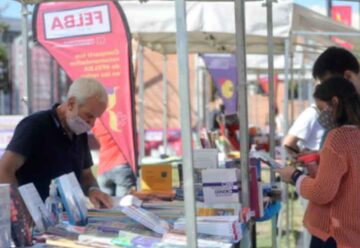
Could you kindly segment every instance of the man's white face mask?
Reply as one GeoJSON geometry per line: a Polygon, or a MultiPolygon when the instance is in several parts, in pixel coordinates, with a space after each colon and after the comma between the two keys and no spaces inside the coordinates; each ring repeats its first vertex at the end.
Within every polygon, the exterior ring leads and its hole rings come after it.
{"type": "Polygon", "coordinates": [[[78,106],[77,104],[73,111],[66,117],[67,124],[71,131],[77,135],[79,135],[83,133],[85,133],[91,130],[92,127],[78,115],[78,106]]]}

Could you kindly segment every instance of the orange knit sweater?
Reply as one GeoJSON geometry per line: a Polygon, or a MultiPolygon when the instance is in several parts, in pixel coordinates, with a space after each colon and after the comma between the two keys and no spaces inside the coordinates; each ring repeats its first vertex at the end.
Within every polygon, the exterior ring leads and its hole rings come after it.
{"type": "Polygon", "coordinates": [[[337,247],[357,248],[360,247],[360,153],[359,149],[360,145],[360,129],[352,126],[345,126],[335,129],[330,132],[320,153],[320,162],[316,178],[306,177],[301,181],[300,188],[300,194],[310,201],[304,217],[304,223],[311,234],[323,240],[333,237],[337,243],[337,247]]]}

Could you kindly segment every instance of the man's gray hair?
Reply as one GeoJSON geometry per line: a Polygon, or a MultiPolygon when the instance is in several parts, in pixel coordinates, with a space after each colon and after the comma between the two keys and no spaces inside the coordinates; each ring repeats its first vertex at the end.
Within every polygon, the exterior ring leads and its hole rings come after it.
{"type": "Polygon", "coordinates": [[[75,98],[79,105],[84,103],[88,97],[97,97],[101,102],[106,103],[107,103],[107,93],[105,89],[101,83],[97,80],[93,78],[86,78],[82,77],[77,79],[70,85],[69,91],[68,89],[67,99],[72,98],[70,97],[75,97],[75,98]]]}

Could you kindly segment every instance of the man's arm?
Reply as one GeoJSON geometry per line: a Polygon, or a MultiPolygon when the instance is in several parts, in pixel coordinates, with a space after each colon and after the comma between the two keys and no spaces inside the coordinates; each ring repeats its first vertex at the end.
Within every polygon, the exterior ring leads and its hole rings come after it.
{"type": "Polygon", "coordinates": [[[81,185],[85,194],[87,195],[90,189],[93,188],[99,188],[98,184],[90,168],[88,168],[82,170],[81,181],[81,185]]]}
{"type": "Polygon", "coordinates": [[[104,206],[107,208],[111,208],[112,206],[112,200],[110,196],[100,191],[98,184],[90,168],[89,168],[82,170],[81,180],[81,184],[85,194],[87,195],[96,208],[99,208],[104,206]]]}
{"type": "Polygon", "coordinates": [[[297,154],[298,153],[299,153],[300,149],[297,144],[300,139],[293,135],[289,134],[287,135],[286,135],[283,142],[283,146],[284,146],[286,150],[291,156],[296,157],[297,154]],[[297,153],[295,151],[298,151],[297,153]]]}
{"type": "Polygon", "coordinates": [[[3,156],[0,160],[0,183],[2,183],[17,184],[16,173],[17,170],[24,164],[25,160],[25,158],[21,155],[17,153],[7,150],[3,155],[3,156]]]}

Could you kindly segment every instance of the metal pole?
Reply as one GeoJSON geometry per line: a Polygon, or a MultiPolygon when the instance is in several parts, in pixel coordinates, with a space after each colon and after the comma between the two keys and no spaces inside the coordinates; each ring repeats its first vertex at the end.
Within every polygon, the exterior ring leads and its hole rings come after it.
{"type": "Polygon", "coordinates": [[[302,73],[300,69],[297,74],[298,74],[298,81],[297,79],[298,85],[298,91],[299,101],[300,101],[298,106],[300,107],[300,111],[301,113],[304,109],[304,105],[303,92],[303,86],[302,73]]]}
{"type": "Polygon", "coordinates": [[[327,14],[328,17],[331,17],[332,13],[331,14],[332,8],[332,0],[326,0],[327,14]]]}
{"type": "Polygon", "coordinates": [[[210,96],[209,92],[210,90],[211,78],[208,72],[205,76],[204,92],[205,106],[205,111],[204,115],[205,119],[206,129],[209,130],[212,125],[212,121],[210,117],[210,96]]]}
{"type": "Polygon", "coordinates": [[[139,56],[138,54],[139,62],[139,69],[138,73],[139,83],[139,137],[140,141],[139,156],[139,164],[141,165],[143,159],[145,155],[145,141],[144,120],[144,88],[143,67],[144,60],[143,53],[143,46],[139,44],[139,56]]]}
{"type": "Polygon", "coordinates": [[[5,111],[5,97],[4,90],[1,90],[0,88],[0,115],[4,115],[6,114],[5,111]]]}
{"type": "Polygon", "coordinates": [[[192,139],[191,128],[190,102],[189,95],[190,95],[189,84],[189,69],[187,36],[186,15],[186,5],[185,0],[175,0],[176,24],[176,42],[178,58],[178,79],[180,98],[182,147],[183,153],[183,164],[182,168],[183,170],[185,201],[186,232],[187,242],[187,247],[193,248],[197,248],[196,210],[195,205],[194,182],[193,169],[192,139]]]}
{"type": "Polygon", "coordinates": [[[32,109],[31,88],[31,80],[30,69],[28,68],[30,65],[30,53],[28,45],[28,16],[29,14],[26,3],[22,1],[21,3],[22,7],[22,26],[23,58],[23,76],[24,88],[22,100],[25,104],[25,113],[23,114],[27,115],[32,113],[32,109]]]}
{"type": "Polygon", "coordinates": [[[167,153],[167,136],[168,116],[168,94],[167,75],[167,55],[163,55],[163,121],[163,139],[164,155],[168,154],[167,153]]]}
{"type": "MultiPolygon", "coordinates": [[[[285,70],[284,91],[284,103],[283,107],[284,111],[284,128],[283,132],[284,136],[287,134],[289,127],[289,112],[288,105],[289,101],[288,97],[289,89],[289,68],[290,60],[289,62],[290,56],[290,38],[291,40],[290,36],[289,38],[285,40],[285,70]]],[[[285,196],[286,210],[285,214],[286,214],[285,220],[286,224],[286,247],[289,247],[290,242],[289,237],[290,224],[289,213],[289,200],[288,196],[289,188],[287,183],[285,186],[285,196]]],[[[284,151],[283,158],[286,159],[286,153],[284,149],[284,151]]]]}
{"type": "Polygon", "coordinates": [[[195,66],[195,74],[196,96],[196,102],[197,102],[196,106],[197,112],[196,110],[197,119],[196,124],[197,122],[197,135],[201,134],[200,133],[200,130],[202,126],[203,120],[202,109],[203,103],[202,105],[203,100],[202,89],[202,82],[203,84],[201,73],[202,75],[202,72],[200,68],[199,69],[197,61],[197,57],[196,55],[195,66]]]}
{"type": "Polygon", "coordinates": [[[308,91],[307,89],[308,93],[308,97],[307,95],[308,101],[308,106],[310,106],[314,101],[313,96],[312,98],[313,90],[313,84],[312,80],[308,80],[307,83],[308,91]]]}
{"type": "MultiPolygon", "coordinates": [[[[306,58],[305,53],[301,55],[303,56],[303,57],[301,69],[301,75],[300,79],[301,89],[301,103],[302,110],[304,110],[306,106],[305,105],[306,98],[304,94],[305,89],[307,88],[305,75],[306,71],[305,66],[306,62],[306,58]]],[[[307,44],[307,40],[306,38],[306,42],[307,44]]]]}
{"type": "Polygon", "coordinates": [[[202,127],[206,127],[206,120],[205,107],[206,109],[205,100],[205,86],[204,86],[206,82],[205,81],[205,77],[204,70],[203,68],[199,68],[199,87],[200,105],[199,104],[200,112],[200,120],[201,120],[199,128],[199,133],[197,134],[200,134],[200,131],[202,127]]]}
{"type": "MultiPolygon", "coordinates": [[[[242,203],[243,207],[250,207],[250,199],[249,176],[249,160],[248,147],[249,143],[248,124],[247,80],[246,69],[246,42],[245,35],[246,37],[245,24],[245,0],[235,0],[235,17],[236,39],[236,59],[237,63],[238,97],[238,112],[240,124],[240,137],[241,159],[241,176],[242,198],[242,203]]],[[[249,226],[245,230],[244,236],[241,242],[241,247],[244,248],[250,247],[250,242],[249,226]]]]}
{"type": "MultiPolygon", "coordinates": [[[[270,152],[270,156],[275,159],[275,103],[276,99],[275,98],[274,75],[274,53],[273,49],[274,45],[273,30],[273,17],[272,8],[273,10],[272,1],[274,0],[267,0],[266,4],[267,10],[267,31],[268,53],[268,71],[269,93],[269,134],[270,152]]],[[[276,216],[274,216],[271,221],[272,223],[272,246],[273,248],[277,247],[276,236],[276,231],[277,225],[276,216]]],[[[270,178],[272,184],[275,182],[275,174],[272,170],[270,178]]]]}
{"type": "Polygon", "coordinates": [[[291,86],[290,93],[291,98],[290,121],[291,125],[294,121],[294,111],[295,93],[294,73],[294,59],[293,54],[290,54],[290,82],[291,86]]]}

